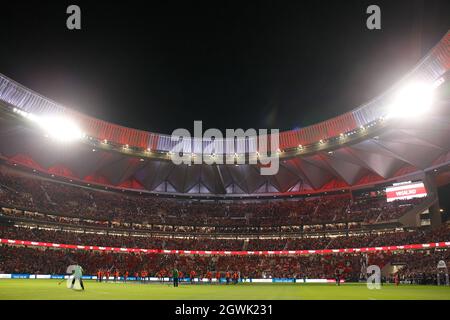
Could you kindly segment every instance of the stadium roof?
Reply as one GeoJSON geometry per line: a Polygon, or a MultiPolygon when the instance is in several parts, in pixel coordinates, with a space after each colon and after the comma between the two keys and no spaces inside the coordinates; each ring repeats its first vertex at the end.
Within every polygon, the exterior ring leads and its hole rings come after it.
{"type": "MultiPolygon", "coordinates": [[[[405,77],[380,96],[348,113],[305,128],[280,133],[280,170],[275,176],[264,176],[260,174],[260,164],[246,164],[210,165],[206,164],[176,165],[171,162],[170,150],[175,145],[170,136],[123,127],[84,115],[56,103],[0,74],[0,157],[9,162],[23,165],[44,173],[89,183],[157,193],[225,195],[264,195],[298,193],[309,193],[350,188],[410,176],[420,176],[424,172],[447,166],[450,162],[449,72],[450,66],[450,31],[405,77]],[[29,116],[63,116],[74,120],[86,135],[82,142],[70,144],[58,144],[44,137],[43,131],[28,122],[29,116]],[[399,117],[389,117],[393,101],[400,90],[412,83],[422,83],[434,88],[433,108],[417,117],[406,117],[412,110],[408,105],[399,117]]],[[[220,156],[247,156],[258,150],[258,139],[249,138],[242,142],[224,140],[225,150],[220,156]]],[[[200,141],[188,139],[185,152],[197,154],[218,140],[200,141]]]]}

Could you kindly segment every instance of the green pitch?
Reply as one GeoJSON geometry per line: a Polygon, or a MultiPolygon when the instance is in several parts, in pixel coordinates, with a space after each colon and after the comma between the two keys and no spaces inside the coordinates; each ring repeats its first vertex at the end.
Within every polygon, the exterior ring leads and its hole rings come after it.
{"type": "Polygon", "coordinates": [[[92,281],[85,281],[86,292],[74,291],[66,288],[66,283],[58,284],[59,280],[20,280],[2,279],[0,283],[0,299],[66,299],[70,300],[93,299],[163,299],[192,300],[225,299],[292,299],[297,300],[320,299],[356,299],[365,300],[402,299],[443,299],[450,300],[450,287],[436,286],[402,285],[398,287],[391,285],[385,285],[379,290],[370,290],[363,284],[344,284],[338,287],[333,284],[251,284],[225,285],[181,285],[175,288],[167,284],[109,283],[99,283],[92,281]]]}

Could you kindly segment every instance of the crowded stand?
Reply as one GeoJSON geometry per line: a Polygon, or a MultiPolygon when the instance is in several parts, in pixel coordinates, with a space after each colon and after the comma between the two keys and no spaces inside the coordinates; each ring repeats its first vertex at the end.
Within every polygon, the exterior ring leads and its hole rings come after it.
{"type": "Polygon", "coordinates": [[[55,229],[50,230],[44,229],[8,226],[0,226],[0,239],[26,240],[30,241],[82,245],[108,246],[126,248],[163,249],[178,250],[246,250],[250,251],[265,250],[309,250],[330,249],[396,245],[450,241],[450,231],[447,226],[434,230],[427,230],[376,232],[358,235],[328,237],[324,236],[318,237],[289,238],[285,239],[251,239],[247,241],[236,239],[195,238],[191,237],[182,238],[127,235],[117,235],[102,233],[88,233],[72,231],[62,231],[55,229]]]}
{"type": "Polygon", "coordinates": [[[193,270],[198,277],[205,277],[208,272],[225,276],[225,272],[232,271],[238,271],[241,278],[292,278],[333,279],[337,271],[341,278],[347,281],[357,281],[364,278],[364,265],[375,263],[381,267],[391,264],[397,264],[401,263],[404,267],[390,274],[399,273],[404,281],[408,279],[419,284],[422,278],[432,282],[436,275],[436,266],[439,260],[448,260],[450,256],[450,250],[427,250],[374,253],[367,254],[357,253],[349,254],[345,253],[337,254],[297,256],[218,256],[147,254],[123,253],[115,253],[46,248],[48,249],[17,247],[2,245],[0,249],[0,256],[6,258],[0,259],[0,271],[4,273],[57,274],[64,274],[67,265],[77,263],[83,266],[87,274],[94,275],[98,274],[99,270],[116,270],[122,275],[126,272],[131,275],[144,273],[149,276],[157,277],[162,274],[170,277],[170,271],[175,265],[184,274],[190,274],[193,270]]]}
{"type": "Polygon", "coordinates": [[[170,226],[168,231],[174,231],[171,227],[184,226],[178,231],[189,232],[196,227],[203,228],[202,232],[208,233],[208,227],[216,227],[221,233],[235,233],[237,228],[248,227],[246,234],[263,230],[278,232],[296,232],[295,226],[301,226],[301,230],[323,231],[359,228],[361,224],[392,220],[400,217],[416,205],[421,203],[423,199],[404,200],[387,203],[384,197],[354,199],[348,194],[310,197],[297,199],[240,201],[198,201],[182,199],[168,199],[147,195],[133,195],[110,191],[105,191],[48,180],[29,175],[23,175],[11,170],[1,170],[0,175],[0,206],[4,215],[43,221],[101,227],[164,231],[165,226],[170,226]]]}
{"type": "MultiPolygon", "coordinates": [[[[166,250],[245,251],[312,250],[373,247],[450,241],[450,228],[446,225],[437,229],[427,228],[401,228],[397,225],[386,226],[382,229],[372,228],[374,223],[394,221],[423,202],[424,198],[389,202],[381,195],[374,197],[358,197],[348,193],[286,199],[201,201],[99,189],[49,179],[0,166],[0,239],[8,239],[61,244],[166,250]]],[[[0,273],[62,274],[68,265],[75,262],[83,266],[87,274],[94,275],[113,268],[117,272],[149,276],[169,275],[174,265],[184,274],[194,272],[201,277],[210,272],[238,272],[241,278],[334,278],[337,271],[347,281],[356,281],[361,278],[364,264],[375,263],[381,267],[401,263],[405,266],[400,269],[402,280],[417,283],[432,281],[437,259],[449,260],[449,249],[435,249],[414,251],[291,255],[243,255],[185,254],[110,252],[3,244],[0,248],[0,273]]]]}

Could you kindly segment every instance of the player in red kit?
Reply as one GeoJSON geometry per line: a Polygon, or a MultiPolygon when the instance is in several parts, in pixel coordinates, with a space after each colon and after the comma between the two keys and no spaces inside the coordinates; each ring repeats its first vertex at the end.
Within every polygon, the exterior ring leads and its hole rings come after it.
{"type": "Polygon", "coordinates": [[[238,282],[239,276],[237,272],[234,272],[233,276],[233,280],[234,284],[237,284],[238,282]]]}
{"type": "Polygon", "coordinates": [[[217,284],[220,284],[220,279],[221,275],[220,272],[216,272],[216,275],[215,275],[217,282],[217,284]]]}
{"type": "Polygon", "coordinates": [[[399,273],[396,273],[394,277],[394,280],[395,286],[399,286],[400,281],[399,277],[399,273]]]}
{"type": "Polygon", "coordinates": [[[192,270],[190,273],[190,281],[192,285],[194,283],[194,279],[196,274],[196,272],[192,270]]]}
{"type": "Polygon", "coordinates": [[[141,279],[144,284],[146,282],[147,272],[145,271],[141,271],[141,279]]]}

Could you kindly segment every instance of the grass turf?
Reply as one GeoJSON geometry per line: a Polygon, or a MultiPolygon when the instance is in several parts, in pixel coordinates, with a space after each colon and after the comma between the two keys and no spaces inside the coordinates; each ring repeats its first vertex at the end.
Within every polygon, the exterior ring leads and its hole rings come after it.
{"type": "Polygon", "coordinates": [[[440,286],[402,285],[398,287],[391,285],[385,285],[379,290],[370,290],[363,284],[344,284],[339,287],[333,284],[251,284],[225,285],[181,285],[175,288],[167,284],[111,283],[99,283],[92,281],[85,281],[86,291],[74,291],[66,288],[66,283],[58,284],[59,280],[1,279],[0,284],[0,300],[20,299],[47,300],[65,300],[148,299],[186,300],[233,299],[241,300],[258,299],[283,299],[306,300],[322,299],[343,300],[386,300],[399,299],[416,300],[441,299],[450,300],[450,287],[440,286]]]}

